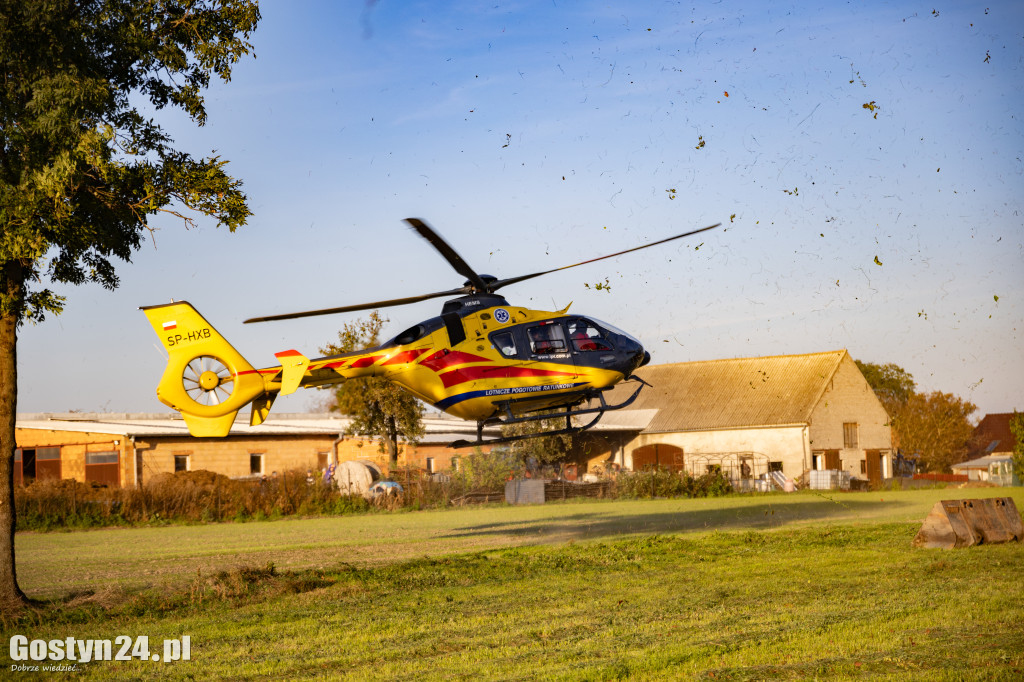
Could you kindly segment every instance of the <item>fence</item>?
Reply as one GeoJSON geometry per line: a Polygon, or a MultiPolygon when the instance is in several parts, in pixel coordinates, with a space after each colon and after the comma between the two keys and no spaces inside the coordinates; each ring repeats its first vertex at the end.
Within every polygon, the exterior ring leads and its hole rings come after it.
{"type": "Polygon", "coordinates": [[[967,475],[935,473],[924,473],[922,474],[916,474],[913,476],[913,480],[927,480],[937,482],[964,483],[968,482],[969,478],[967,475]]]}

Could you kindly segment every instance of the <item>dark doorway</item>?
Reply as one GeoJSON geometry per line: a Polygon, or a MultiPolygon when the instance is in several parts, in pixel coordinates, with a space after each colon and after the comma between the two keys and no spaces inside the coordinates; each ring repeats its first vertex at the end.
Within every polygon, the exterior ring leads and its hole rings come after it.
{"type": "Polygon", "coordinates": [[[873,486],[879,486],[882,482],[881,450],[866,450],[866,476],[873,486]]]}
{"type": "Polygon", "coordinates": [[[837,470],[842,469],[842,464],[839,455],[839,450],[835,449],[833,450],[825,450],[824,454],[825,456],[825,470],[837,470]]]}
{"type": "Polygon", "coordinates": [[[673,445],[663,444],[652,444],[635,449],[632,454],[633,470],[638,471],[654,468],[665,468],[674,471],[682,471],[684,467],[684,453],[683,449],[673,445]]]}

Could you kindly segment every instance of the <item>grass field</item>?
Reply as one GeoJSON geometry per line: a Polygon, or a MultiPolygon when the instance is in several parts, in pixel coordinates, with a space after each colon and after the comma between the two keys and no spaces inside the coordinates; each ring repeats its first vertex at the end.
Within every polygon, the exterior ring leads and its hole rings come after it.
{"type": "Polygon", "coordinates": [[[30,597],[55,599],[21,622],[4,626],[5,642],[18,633],[34,639],[149,637],[151,642],[190,635],[192,656],[189,662],[114,661],[80,664],[78,676],[255,679],[305,678],[392,679],[1021,679],[1024,675],[1024,554],[1020,544],[984,546],[955,551],[915,550],[909,544],[926,513],[938,499],[1011,494],[1024,510],[1024,490],[947,490],[781,495],[693,500],[599,501],[252,523],[18,535],[19,578],[30,597]],[[96,594],[68,595],[89,588],[96,594]]]}

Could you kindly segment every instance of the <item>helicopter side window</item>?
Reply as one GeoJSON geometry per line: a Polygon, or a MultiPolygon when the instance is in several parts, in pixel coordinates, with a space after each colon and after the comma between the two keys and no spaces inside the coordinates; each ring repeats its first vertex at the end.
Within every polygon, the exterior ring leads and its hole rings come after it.
{"type": "Polygon", "coordinates": [[[550,322],[529,328],[528,333],[532,354],[541,354],[564,353],[567,349],[564,333],[561,326],[550,322]]]}
{"type": "Polygon", "coordinates": [[[605,339],[600,329],[587,320],[579,319],[568,322],[568,331],[574,350],[581,352],[608,351],[613,350],[611,346],[605,339]]]}
{"type": "Polygon", "coordinates": [[[512,332],[501,332],[492,334],[490,338],[492,345],[505,357],[515,357],[517,353],[516,345],[512,332]]]}

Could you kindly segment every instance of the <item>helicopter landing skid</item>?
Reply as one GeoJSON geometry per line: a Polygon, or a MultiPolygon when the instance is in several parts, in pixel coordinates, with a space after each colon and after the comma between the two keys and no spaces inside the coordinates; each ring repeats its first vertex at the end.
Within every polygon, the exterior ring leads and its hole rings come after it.
{"type": "Polygon", "coordinates": [[[476,441],[458,440],[451,443],[447,447],[459,448],[509,443],[534,438],[558,435],[570,435],[583,432],[596,425],[607,411],[622,409],[632,404],[647,383],[638,377],[632,375],[627,379],[636,379],[640,384],[628,399],[616,405],[607,405],[603,395],[610,387],[596,391],[590,390],[567,395],[573,399],[565,406],[564,410],[554,413],[515,415],[512,408],[515,403],[519,405],[531,399],[510,400],[499,403],[503,416],[491,418],[477,422],[477,437],[476,441]],[[564,417],[566,425],[563,429],[485,439],[482,431],[486,426],[497,425],[508,425],[541,421],[564,417]],[[574,426],[571,418],[594,413],[594,418],[584,426],[574,426]],[[600,402],[600,406],[591,408],[573,409],[577,404],[596,397],[600,402]]]}

